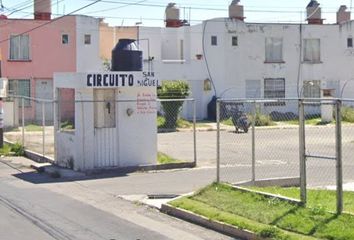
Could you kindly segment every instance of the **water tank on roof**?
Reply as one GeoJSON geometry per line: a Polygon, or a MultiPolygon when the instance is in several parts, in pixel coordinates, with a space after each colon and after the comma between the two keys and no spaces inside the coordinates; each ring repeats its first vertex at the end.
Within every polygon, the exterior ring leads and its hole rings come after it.
{"type": "Polygon", "coordinates": [[[166,20],[179,20],[180,18],[180,10],[176,5],[176,3],[169,3],[167,7],[166,8],[165,15],[166,13],[166,20]]]}
{"type": "Polygon", "coordinates": [[[142,51],[138,50],[138,47],[135,40],[131,39],[120,39],[118,43],[112,51],[112,71],[142,71],[143,68],[142,51]]]}

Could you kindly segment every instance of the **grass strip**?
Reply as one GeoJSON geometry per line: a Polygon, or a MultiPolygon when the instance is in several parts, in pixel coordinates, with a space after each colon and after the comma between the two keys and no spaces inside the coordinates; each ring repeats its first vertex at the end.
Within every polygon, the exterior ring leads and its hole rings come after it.
{"type": "MultiPolygon", "coordinates": [[[[307,203],[308,207],[320,209],[322,208],[327,211],[336,212],[336,190],[314,189],[309,189],[307,192],[307,198],[308,196],[307,203]]],[[[295,187],[284,188],[280,187],[250,187],[250,189],[258,191],[265,192],[273,194],[287,197],[297,199],[299,199],[300,195],[300,189],[295,187]]],[[[343,199],[344,199],[344,210],[347,212],[354,213],[354,192],[345,191],[343,199]]]]}
{"type": "Polygon", "coordinates": [[[268,230],[274,229],[275,233],[268,233],[276,235],[270,237],[273,239],[305,239],[305,237],[312,237],[328,239],[354,239],[354,216],[345,214],[339,216],[329,212],[324,208],[315,207],[313,208],[307,208],[276,198],[266,197],[260,194],[249,192],[245,192],[235,189],[230,186],[221,184],[213,184],[201,190],[194,195],[186,198],[183,198],[171,203],[174,206],[186,209],[211,219],[228,223],[236,226],[240,228],[245,228],[259,234],[264,230],[264,224],[268,230]],[[289,238],[288,234],[284,235],[275,230],[281,229],[290,232],[297,233],[289,238]],[[252,221],[252,225],[251,223],[243,220],[245,219],[252,221]],[[299,238],[297,234],[301,234],[299,238]]]}

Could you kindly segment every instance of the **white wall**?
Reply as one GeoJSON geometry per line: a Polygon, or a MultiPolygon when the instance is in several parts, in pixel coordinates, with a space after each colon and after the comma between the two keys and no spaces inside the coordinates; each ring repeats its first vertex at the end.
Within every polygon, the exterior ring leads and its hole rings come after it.
{"type": "Polygon", "coordinates": [[[122,167],[129,166],[149,165],[156,164],[157,160],[157,132],[156,119],[157,115],[156,108],[156,87],[121,87],[115,88],[116,94],[116,126],[108,129],[102,128],[95,128],[94,123],[95,115],[93,99],[94,99],[94,89],[85,87],[86,83],[86,73],[56,73],[54,76],[54,88],[75,88],[75,130],[68,135],[68,133],[56,132],[56,159],[60,165],[67,165],[68,160],[73,159],[74,167],[75,170],[89,170],[97,168],[122,167]],[[128,116],[127,111],[129,108],[133,111],[132,115],[128,116]]]}
{"type": "MultiPolygon", "coordinates": [[[[153,39],[151,49],[158,49],[159,44],[165,53],[152,51],[155,56],[154,67],[161,77],[161,80],[186,80],[192,83],[193,96],[197,98],[199,103],[196,107],[204,109],[198,113],[199,117],[206,117],[207,104],[215,93],[203,91],[201,82],[209,76],[206,65],[207,60],[211,76],[215,83],[217,96],[228,98],[246,98],[246,80],[258,80],[262,83],[259,92],[260,97],[264,97],[264,78],[285,78],[286,98],[296,98],[303,88],[303,81],[320,80],[322,88],[336,88],[336,97],[343,91],[343,97],[349,98],[354,96],[354,48],[347,48],[347,37],[354,37],[354,20],[340,25],[305,25],[291,24],[247,23],[226,18],[218,18],[205,21],[203,24],[178,28],[161,28],[159,37],[158,29],[154,28],[153,32],[147,27],[140,29],[140,36],[153,39]],[[283,57],[284,63],[265,63],[265,41],[267,37],[283,38],[283,57]],[[319,38],[321,42],[321,63],[315,64],[303,62],[303,40],[308,38],[319,38]],[[184,39],[185,62],[169,62],[163,61],[164,57],[176,55],[176,48],[168,45],[176,46],[179,39],[184,39]],[[218,36],[218,46],[211,46],[211,36],[218,36]],[[238,46],[232,46],[231,42],[232,36],[238,36],[238,46]],[[195,54],[203,54],[202,60],[196,60],[195,54]],[[204,35],[204,52],[202,41],[204,35]]],[[[285,105],[284,111],[289,109],[285,105]]]]}
{"type": "Polygon", "coordinates": [[[79,15],[80,16],[76,16],[76,50],[77,54],[76,65],[76,71],[79,72],[93,71],[97,71],[102,69],[102,61],[100,60],[99,47],[99,19],[91,17],[79,15]],[[91,44],[89,45],[84,44],[84,38],[85,34],[91,34],[91,44]]]}

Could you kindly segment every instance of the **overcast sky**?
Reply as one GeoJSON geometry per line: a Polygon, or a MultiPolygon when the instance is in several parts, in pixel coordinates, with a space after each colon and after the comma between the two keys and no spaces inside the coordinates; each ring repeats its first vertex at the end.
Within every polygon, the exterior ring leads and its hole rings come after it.
{"type": "MultiPolygon", "coordinates": [[[[130,26],[138,23],[147,26],[163,26],[164,13],[165,7],[169,2],[176,2],[181,10],[181,15],[182,19],[190,20],[191,24],[195,24],[203,20],[218,17],[227,17],[228,13],[227,9],[231,0],[133,0],[104,0],[84,9],[78,13],[99,17],[104,17],[106,22],[112,25],[119,25],[130,26]]],[[[309,0],[241,0],[241,4],[244,5],[246,21],[251,22],[298,22],[306,20],[304,12],[309,0]]],[[[33,14],[33,0],[2,0],[3,7],[2,14],[9,15],[14,18],[31,18],[33,14]]],[[[52,0],[52,12],[59,15],[66,14],[95,1],[93,0],[52,0]]],[[[340,5],[347,5],[349,9],[353,0],[318,0],[322,8],[325,23],[335,23],[335,13],[338,9],[340,5]]]]}

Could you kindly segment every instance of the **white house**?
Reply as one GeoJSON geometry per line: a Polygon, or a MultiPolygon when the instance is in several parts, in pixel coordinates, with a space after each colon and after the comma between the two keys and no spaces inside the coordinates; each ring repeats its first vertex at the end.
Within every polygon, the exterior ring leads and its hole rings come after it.
{"type": "MultiPolygon", "coordinates": [[[[197,100],[197,118],[207,118],[207,105],[213,96],[228,98],[286,98],[331,96],[349,98],[354,96],[354,44],[353,40],[354,32],[354,22],[350,20],[350,13],[346,11],[345,6],[341,6],[337,14],[337,24],[323,24],[321,17],[321,9],[317,1],[312,0],[307,7],[308,24],[244,23],[243,8],[238,1],[233,1],[230,6],[230,16],[226,18],[219,18],[207,20],[201,24],[190,26],[179,20],[179,13],[177,8],[170,4],[166,10],[166,28],[148,27],[139,27],[138,40],[144,53],[145,70],[152,69],[159,74],[161,80],[185,80],[190,83],[192,90],[192,96],[197,100]]],[[[284,105],[284,111],[289,109],[284,105]]]]}

